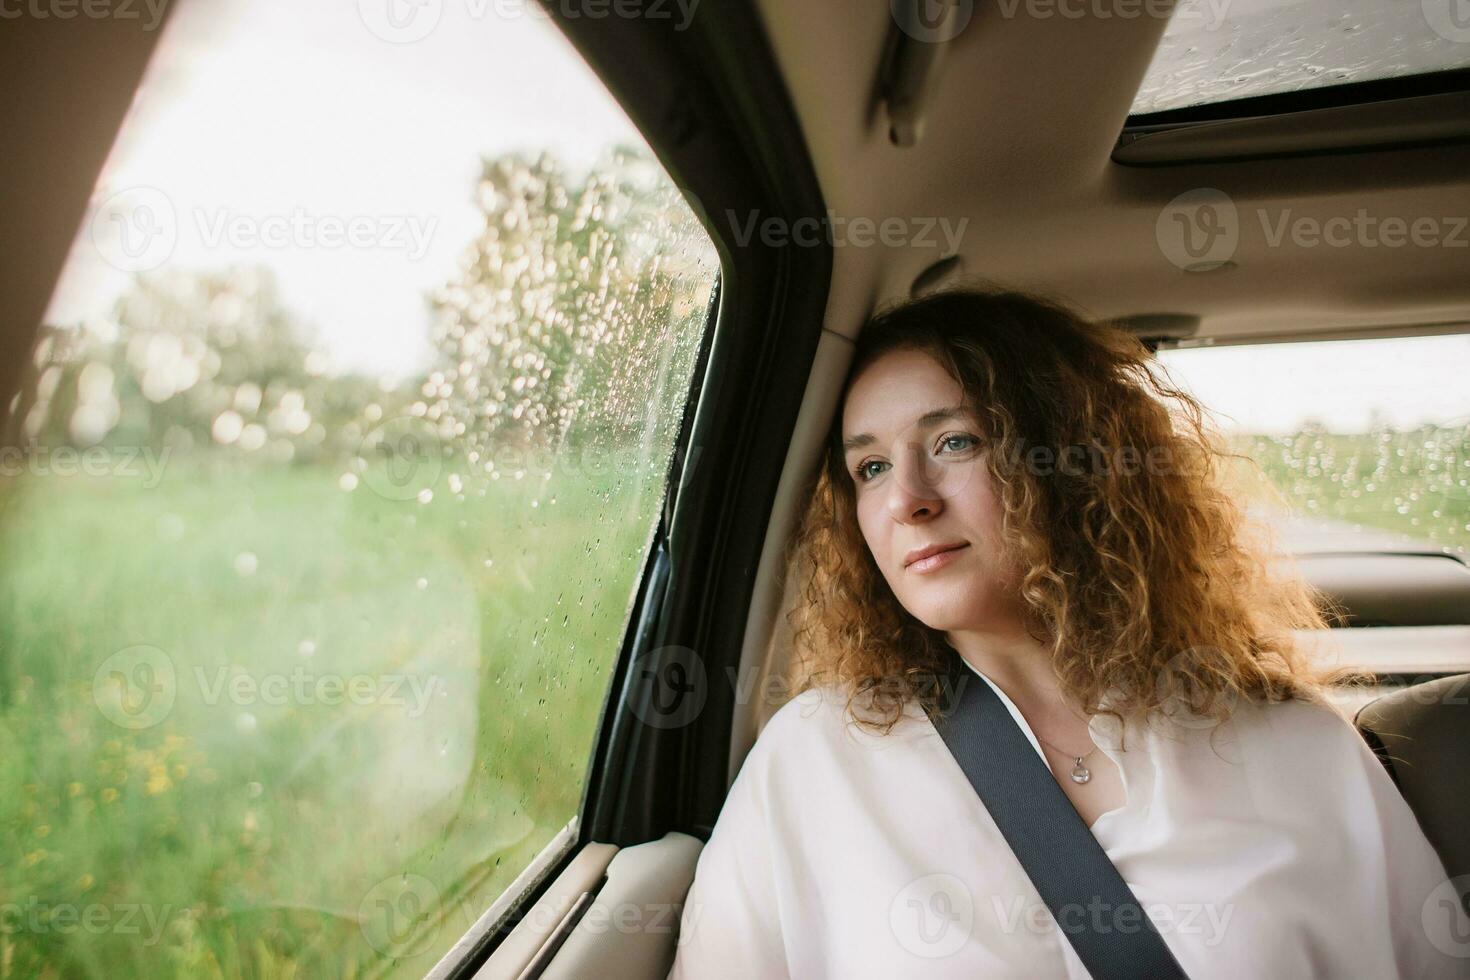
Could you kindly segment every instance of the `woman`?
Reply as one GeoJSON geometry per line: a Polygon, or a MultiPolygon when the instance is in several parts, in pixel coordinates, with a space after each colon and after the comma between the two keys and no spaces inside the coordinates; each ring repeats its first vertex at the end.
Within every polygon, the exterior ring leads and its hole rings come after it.
{"type": "Polygon", "coordinates": [[[1125,880],[1190,977],[1463,977],[1470,962],[1431,943],[1420,920],[1447,873],[1381,764],[1326,695],[1327,685],[1362,677],[1314,670],[1291,630],[1326,626],[1311,587],[1270,573],[1269,542],[1254,534],[1221,481],[1225,453],[1194,399],[1173,386],[1136,338],[1025,294],[960,290],[908,303],[875,318],[860,335],[843,402],[792,559],[806,600],[793,614],[799,696],[776,712],[746,759],[700,860],[686,906],[673,978],[1087,977],[1087,973],[926,715],[955,693],[939,682],[956,663],[993,688],[1125,880]]]}

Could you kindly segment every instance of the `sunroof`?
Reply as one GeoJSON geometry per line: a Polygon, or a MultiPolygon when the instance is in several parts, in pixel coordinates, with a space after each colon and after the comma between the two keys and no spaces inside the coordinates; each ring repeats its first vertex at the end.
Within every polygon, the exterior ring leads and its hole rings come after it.
{"type": "Polygon", "coordinates": [[[1135,115],[1245,98],[1436,72],[1470,66],[1470,0],[1180,0],[1130,111],[1135,115]]]}

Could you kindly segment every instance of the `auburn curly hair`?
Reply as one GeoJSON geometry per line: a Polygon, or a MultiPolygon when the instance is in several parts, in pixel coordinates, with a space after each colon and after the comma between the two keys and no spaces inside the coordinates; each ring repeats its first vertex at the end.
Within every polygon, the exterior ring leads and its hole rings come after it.
{"type": "MultiPolygon", "coordinates": [[[[1248,518],[1225,476],[1227,458],[1251,462],[1231,451],[1197,400],[1175,385],[1138,337],[1116,326],[1086,319],[1064,305],[1026,293],[969,287],[945,291],[888,309],[869,321],[859,335],[844,392],[862,369],[888,351],[912,348],[932,355],[960,385],[979,420],[989,473],[1000,497],[1005,556],[1018,571],[1027,629],[1047,650],[1062,692],[1080,711],[1141,718],[1178,696],[1195,716],[1218,723],[1229,717],[1239,697],[1268,701],[1302,699],[1333,707],[1326,691],[1331,685],[1368,683],[1364,671],[1317,667],[1291,631],[1323,628],[1342,611],[1322,592],[1272,566],[1273,538],[1267,527],[1248,518]],[[1122,696],[1103,707],[1101,697],[1116,685],[1122,696]],[[1045,459],[1067,460],[1070,465],[1038,466],[1045,459]]],[[[857,526],[855,484],[844,462],[839,406],[811,498],[786,555],[801,600],[787,617],[793,628],[789,679],[795,692],[830,684],[865,702],[860,724],[887,733],[911,702],[938,708],[941,688],[932,682],[956,662],[945,635],[919,621],[898,603],[857,526]]]]}

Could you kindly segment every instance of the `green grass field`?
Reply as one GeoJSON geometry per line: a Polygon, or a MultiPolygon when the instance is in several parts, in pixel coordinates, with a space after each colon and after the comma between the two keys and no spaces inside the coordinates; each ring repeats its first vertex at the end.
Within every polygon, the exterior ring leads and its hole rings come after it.
{"type": "Polygon", "coordinates": [[[1242,435],[1230,440],[1233,450],[1253,458],[1260,466],[1259,473],[1242,466],[1236,470],[1244,493],[1263,476],[1288,499],[1296,513],[1328,521],[1343,522],[1400,534],[1431,547],[1470,557],[1470,425],[1357,435],[1306,433],[1284,436],[1242,435]]]}
{"type": "Polygon", "coordinates": [[[601,487],[490,480],[459,498],[442,487],[427,505],[338,488],[339,471],[299,466],[252,468],[176,458],[155,489],[125,478],[26,477],[5,488],[0,579],[0,854],[0,977],[299,977],[420,976],[576,812],[608,670],[619,644],[653,510],[655,480],[639,496],[610,479],[601,487]],[[149,685],[158,699],[134,718],[118,708],[140,705],[149,685]]]}

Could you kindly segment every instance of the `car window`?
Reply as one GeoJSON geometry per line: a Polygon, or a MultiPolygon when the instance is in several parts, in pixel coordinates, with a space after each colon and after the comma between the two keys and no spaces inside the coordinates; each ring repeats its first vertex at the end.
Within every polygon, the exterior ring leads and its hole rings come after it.
{"type": "Polygon", "coordinates": [[[292,0],[188,0],[178,3],[104,170],[47,315],[0,461],[0,812],[3,976],[210,977],[421,976],[578,812],[599,711],[652,540],[709,315],[719,262],[707,235],[626,117],[536,4],[305,4],[292,0]]]}
{"type": "Polygon", "coordinates": [[[1251,461],[1236,466],[1233,475],[1251,507],[1278,528],[1283,549],[1298,553],[1397,550],[1443,552],[1470,558],[1470,386],[1470,334],[1439,336],[1236,345],[1159,351],[1158,359],[1169,375],[1201,399],[1234,450],[1251,461]]]}
{"type": "MultiPolygon", "coordinates": [[[[1172,8],[1169,24],[1132,105],[1132,115],[1231,100],[1462,68],[1470,64],[1470,18],[1463,0],[1182,0],[1172,8]]],[[[1170,7],[1147,7],[1167,15],[1170,7]]]]}

